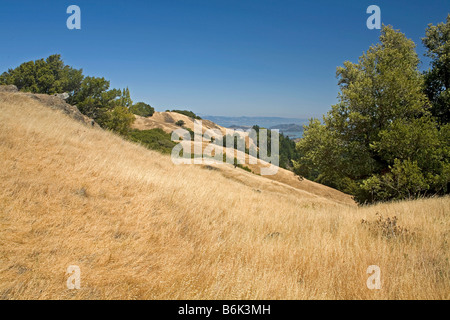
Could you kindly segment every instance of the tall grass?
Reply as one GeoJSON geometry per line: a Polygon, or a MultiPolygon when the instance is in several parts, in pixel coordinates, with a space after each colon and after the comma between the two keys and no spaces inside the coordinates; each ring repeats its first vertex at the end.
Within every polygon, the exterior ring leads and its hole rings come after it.
{"type": "Polygon", "coordinates": [[[345,205],[306,191],[225,165],[210,171],[201,166],[172,164],[169,157],[124,140],[112,133],[84,126],[22,95],[2,93],[0,100],[0,299],[450,299],[450,256],[448,242],[450,238],[449,197],[381,204],[368,207],[345,205]],[[376,225],[377,213],[385,217],[396,217],[396,224],[411,231],[414,235],[386,237],[361,223],[363,219],[376,225]],[[370,290],[366,287],[368,265],[378,265],[381,270],[382,289],[370,290]],[[81,290],[68,290],[66,270],[69,265],[78,265],[81,270],[81,290]]]}

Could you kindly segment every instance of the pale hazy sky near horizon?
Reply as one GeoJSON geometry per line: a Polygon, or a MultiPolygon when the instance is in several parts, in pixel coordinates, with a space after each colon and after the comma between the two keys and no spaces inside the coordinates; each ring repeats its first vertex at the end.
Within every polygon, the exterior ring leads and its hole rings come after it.
{"type": "Polygon", "coordinates": [[[421,41],[428,23],[436,24],[445,20],[450,10],[450,0],[410,1],[335,1],[203,0],[111,1],[1,0],[0,21],[2,36],[0,55],[0,73],[24,62],[44,58],[55,53],[60,53],[66,64],[83,69],[85,75],[104,77],[111,81],[111,87],[118,88],[129,87],[133,100],[150,103],[158,111],[169,109],[187,109],[202,114],[230,116],[273,116],[303,118],[318,117],[327,112],[337,100],[338,89],[335,71],[346,60],[356,62],[360,55],[378,40],[380,30],[370,30],[366,27],[367,7],[373,4],[380,6],[382,23],[391,25],[400,30],[416,43],[419,56],[424,62],[420,69],[428,69],[428,62],[423,57],[424,50],[421,41]],[[74,4],[81,8],[81,30],[67,30],[67,7],[74,4]]]}

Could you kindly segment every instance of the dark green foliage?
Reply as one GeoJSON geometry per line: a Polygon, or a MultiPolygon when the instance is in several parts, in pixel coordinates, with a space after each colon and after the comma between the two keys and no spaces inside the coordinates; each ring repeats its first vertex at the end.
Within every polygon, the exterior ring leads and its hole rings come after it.
{"type": "Polygon", "coordinates": [[[84,78],[80,85],[69,98],[67,101],[71,104],[76,105],[82,113],[95,120],[96,120],[101,126],[104,120],[105,113],[109,110],[113,109],[116,105],[115,101],[121,95],[121,91],[116,89],[109,90],[110,82],[102,78],[88,76],[84,78]]]}
{"type": "Polygon", "coordinates": [[[189,128],[185,128],[185,130],[186,130],[190,133],[191,141],[194,141],[195,137],[195,135],[194,131],[189,128]]]}
{"type": "Polygon", "coordinates": [[[240,167],[239,168],[249,172],[252,173],[253,173],[252,170],[248,167],[241,164],[236,164],[236,167],[240,167]]]}
{"type": "Polygon", "coordinates": [[[143,102],[138,102],[130,107],[130,110],[133,114],[138,115],[144,117],[150,117],[154,114],[155,110],[155,109],[148,104],[147,104],[143,102]]]}
{"type": "Polygon", "coordinates": [[[296,149],[296,145],[295,142],[290,139],[286,136],[283,135],[285,134],[280,133],[279,138],[280,138],[279,149],[279,156],[280,154],[279,162],[279,166],[284,169],[293,170],[293,160],[297,160],[299,157],[299,153],[296,149]]]}
{"type": "Polygon", "coordinates": [[[235,149],[237,150],[239,145],[243,145],[244,147],[245,153],[249,154],[248,153],[248,149],[246,149],[245,144],[245,139],[242,137],[237,135],[231,136],[232,135],[227,135],[223,137],[223,147],[226,147],[227,145],[227,141],[232,141],[231,146],[235,149]]]}
{"type": "Polygon", "coordinates": [[[346,62],[337,71],[341,91],[339,95],[340,102],[324,117],[323,122],[312,119],[305,129],[303,137],[297,145],[300,156],[299,161],[294,161],[295,171],[305,177],[354,195],[356,200],[362,203],[367,202],[409,198],[446,193],[450,182],[450,152],[449,125],[439,126],[431,116],[429,110],[429,102],[424,92],[424,79],[418,68],[419,60],[415,51],[415,44],[401,33],[389,27],[383,26],[380,38],[380,43],[372,47],[361,56],[357,64],[346,62]]]}
{"type": "Polygon", "coordinates": [[[434,26],[430,23],[426,31],[426,37],[422,38],[423,43],[427,49],[426,55],[431,59],[431,69],[425,72],[425,91],[432,104],[431,112],[438,120],[442,124],[449,123],[450,119],[450,14],[447,15],[446,23],[439,23],[438,25],[434,26]]]}
{"type": "Polygon", "coordinates": [[[78,88],[83,78],[82,71],[81,69],[77,70],[64,64],[59,54],[49,56],[46,60],[42,59],[34,61],[30,61],[22,64],[18,67],[14,69],[10,69],[2,74],[0,77],[0,84],[11,85],[16,85],[19,90],[28,92],[48,94],[61,93],[66,92],[70,94],[78,88]]]}
{"type": "MultiPolygon", "coordinates": [[[[290,139],[282,133],[279,133],[279,167],[290,170],[293,170],[294,165],[293,162],[299,158],[299,152],[296,148],[295,142],[290,139]]],[[[271,130],[267,130],[267,151],[269,157],[271,154],[271,130]]],[[[259,133],[260,127],[255,124],[252,128],[256,131],[257,135],[258,142],[258,146],[260,145],[259,140],[259,133]]],[[[257,152],[258,158],[259,156],[259,152],[257,152]]]]}
{"type": "MultiPolygon", "coordinates": [[[[179,113],[195,119],[201,120],[202,118],[196,115],[194,112],[186,110],[171,110],[170,112],[173,112],[179,113]]],[[[169,111],[170,110],[166,110],[166,112],[169,112],[169,111]]]]}
{"type": "Polygon", "coordinates": [[[165,154],[170,154],[172,150],[176,143],[171,140],[171,134],[167,133],[159,128],[154,129],[146,130],[132,130],[129,134],[130,140],[141,143],[148,148],[154,150],[158,151],[165,154]]]}
{"type": "Polygon", "coordinates": [[[50,94],[67,92],[69,94],[68,103],[77,106],[80,112],[95,120],[101,127],[112,130],[121,134],[126,135],[134,119],[134,117],[128,109],[132,104],[128,87],[122,91],[115,89],[109,89],[110,82],[103,78],[95,77],[84,77],[81,69],[78,70],[64,64],[60,55],[54,54],[45,59],[27,62],[14,69],[10,69],[0,76],[0,84],[12,84],[17,86],[19,90],[36,93],[50,94]]]}
{"type": "MultiPolygon", "coordinates": [[[[296,143],[281,133],[279,135],[279,166],[284,169],[293,170],[293,160],[298,159],[299,153],[296,149],[296,143]]],[[[226,135],[223,139],[223,147],[227,147],[227,141],[233,141],[231,145],[233,148],[237,150],[239,145],[241,144],[245,146],[245,139],[239,136],[226,135]]],[[[267,153],[270,158],[271,155],[271,130],[267,130],[267,153]]],[[[257,136],[257,141],[254,142],[259,144],[259,133],[260,127],[256,125],[252,127],[256,132],[257,136]]],[[[250,154],[250,150],[246,147],[244,147],[244,151],[246,154],[250,154]]],[[[257,150],[256,155],[259,159],[259,150],[257,150]]]]}
{"type": "Polygon", "coordinates": [[[129,112],[128,108],[120,106],[116,106],[110,111],[104,114],[103,122],[102,122],[105,127],[118,133],[122,135],[127,136],[130,131],[131,124],[134,122],[135,118],[133,114],[129,112]]]}
{"type": "Polygon", "coordinates": [[[116,105],[127,108],[131,108],[133,105],[128,87],[125,89],[123,89],[121,94],[117,100],[116,103],[116,105]]]}
{"type": "Polygon", "coordinates": [[[95,120],[101,127],[112,130],[126,136],[135,118],[129,110],[126,105],[130,103],[129,95],[129,91],[125,90],[121,91],[116,89],[109,90],[110,82],[103,78],[91,77],[85,77],[80,86],[67,101],[74,105],[76,105],[82,113],[95,120]]]}
{"type": "Polygon", "coordinates": [[[179,120],[174,124],[181,127],[185,125],[185,122],[183,120],[179,120]]]}

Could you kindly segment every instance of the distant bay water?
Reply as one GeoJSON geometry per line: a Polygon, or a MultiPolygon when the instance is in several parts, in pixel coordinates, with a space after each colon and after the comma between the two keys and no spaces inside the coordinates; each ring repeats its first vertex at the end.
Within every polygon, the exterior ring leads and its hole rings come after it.
{"type": "Polygon", "coordinates": [[[246,116],[238,117],[223,116],[199,115],[204,119],[212,121],[219,125],[224,127],[245,130],[250,128],[255,125],[269,129],[279,129],[280,132],[292,139],[301,138],[303,133],[303,125],[308,123],[309,119],[277,117],[250,117],[246,116]]]}

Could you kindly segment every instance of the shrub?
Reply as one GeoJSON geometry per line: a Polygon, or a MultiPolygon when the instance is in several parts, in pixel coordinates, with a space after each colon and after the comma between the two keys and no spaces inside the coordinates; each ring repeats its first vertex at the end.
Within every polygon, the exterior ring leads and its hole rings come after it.
{"type": "Polygon", "coordinates": [[[184,128],[190,133],[191,141],[194,141],[195,137],[195,135],[194,131],[189,128],[184,128]]]}
{"type": "Polygon", "coordinates": [[[119,106],[116,106],[113,110],[106,113],[106,120],[104,123],[105,127],[118,133],[122,135],[127,136],[129,132],[131,125],[135,119],[134,115],[129,112],[128,108],[119,106]]]}
{"type": "Polygon", "coordinates": [[[36,60],[23,63],[15,69],[10,69],[2,74],[0,77],[0,84],[11,84],[16,85],[19,90],[36,93],[50,94],[68,92],[66,93],[71,93],[78,89],[83,78],[82,71],[81,69],[75,69],[64,64],[60,55],[54,54],[45,59],[36,60]]]}
{"type": "Polygon", "coordinates": [[[185,125],[185,122],[183,120],[179,120],[174,124],[181,127],[184,125],[185,125]]]}
{"type": "Polygon", "coordinates": [[[251,169],[248,167],[241,164],[236,164],[236,167],[238,167],[242,169],[251,173],[253,173],[251,169]]]}
{"type": "Polygon", "coordinates": [[[404,227],[402,227],[397,224],[398,218],[395,216],[391,218],[390,217],[384,218],[381,214],[377,213],[375,214],[379,217],[374,221],[369,221],[362,219],[361,222],[362,225],[368,227],[371,233],[376,236],[380,236],[384,237],[388,239],[398,237],[414,236],[415,233],[404,227]]]}
{"type": "Polygon", "coordinates": [[[143,102],[138,102],[130,107],[130,111],[134,114],[144,117],[150,117],[154,114],[155,110],[155,109],[148,104],[147,104],[143,102]]]}
{"type": "Polygon", "coordinates": [[[159,128],[154,129],[146,130],[134,130],[130,132],[130,140],[137,142],[139,142],[148,148],[154,150],[158,151],[165,154],[170,154],[172,150],[176,143],[171,140],[171,134],[167,133],[159,128]]]}
{"type": "MultiPolygon", "coordinates": [[[[192,118],[200,120],[202,119],[201,117],[197,116],[194,112],[186,110],[172,110],[169,112],[174,112],[185,115],[192,118]]],[[[166,110],[167,113],[170,110],[166,110]]]]}
{"type": "Polygon", "coordinates": [[[109,89],[111,83],[102,77],[85,77],[82,73],[82,69],[76,69],[64,64],[60,55],[56,54],[44,59],[26,62],[14,69],[10,69],[6,72],[0,75],[0,84],[15,84],[19,90],[29,92],[46,94],[65,93],[69,94],[67,103],[77,106],[81,113],[93,119],[103,128],[109,129],[125,135],[128,133],[131,124],[134,120],[134,116],[130,113],[128,109],[132,104],[128,87],[122,91],[117,89],[109,89]]]}

